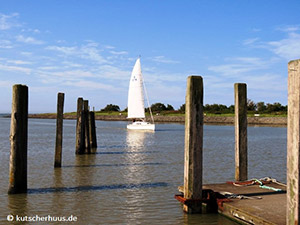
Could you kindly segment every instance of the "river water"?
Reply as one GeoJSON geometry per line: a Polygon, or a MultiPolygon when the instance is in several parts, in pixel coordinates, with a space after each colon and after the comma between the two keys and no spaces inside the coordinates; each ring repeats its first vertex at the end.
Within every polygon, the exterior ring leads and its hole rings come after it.
{"type": "MultiPolygon", "coordinates": [[[[9,156],[10,149],[9,136],[10,119],[0,117],[0,224],[38,224],[34,222],[15,222],[16,218],[26,220],[25,216],[30,217],[49,217],[48,222],[39,222],[45,224],[196,224],[218,224],[227,225],[235,223],[217,214],[195,215],[188,215],[183,212],[179,202],[174,199],[174,194],[178,194],[177,187],[183,183],[184,131],[184,124],[156,124],[156,132],[148,132],[130,131],[126,129],[126,122],[116,122],[96,121],[98,148],[96,154],[75,156],[75,120],[64,120],[63,153],[62,168],[53,169],[56,121],[49,119],[29,119],[28,138],[28,194],[7,195],[8,186],[9,156]],[[63,217],[74,219],[76,216],[77,222],[49,222],[49,220],[61,219],[63,217]],[[7,222],[8,215],[14,222],[7,222]]],[[[248,127],[249,178],[261,178],[267,175],[286,183],[286,127],[248,127]]],[[[204,126],[204,183],[219,183],[234,180],[234,126],[204,126]]]]}

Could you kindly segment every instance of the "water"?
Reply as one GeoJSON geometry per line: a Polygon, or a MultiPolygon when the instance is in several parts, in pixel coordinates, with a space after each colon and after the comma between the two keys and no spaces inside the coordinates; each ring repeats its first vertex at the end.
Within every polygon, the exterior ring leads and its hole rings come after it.
{"type": "MultiPolygon", "coordinates": [[[[10,119],[0,117],[0,173],[1,177],[0,190],[0,224],[8,224],[7,215],[20,216],[36,216],[68,217],[72,215],[77,217],[77,221],[70,224],[208,224],[216,224],[229,225],[235,223],[217,214],[197,215],[187,215],[183,213],[180,205],[174,198],[178,186],[183,184],[184,125],[178,124],[157,124],[157,132],[147,132],[127,131],[125,122],[112,122],[96,121],[98,146],[97,154],[75,156],[75,120],[64,120],[63,159],[63,168],[54,169],[55,120],[47,120],[29,119],[28,159],[28,194],[7,195],[8,186],[9,154],[10,149],[9,138],[10,119]]],[[[249,178],[258,178],[269,176],[276,178],[280,181],[286,182],[286,128],[262,127],[248,127],[249,178]]],[[[219,183],[234,179],[234,128],[230,126],[204,126],[204,183],[219,183]]],[[[62,224],[62,222],[48,222],[43,224],[62,224]]],[[[22,222],[12,222],[9,224],[19,224],[22,222]]]]}

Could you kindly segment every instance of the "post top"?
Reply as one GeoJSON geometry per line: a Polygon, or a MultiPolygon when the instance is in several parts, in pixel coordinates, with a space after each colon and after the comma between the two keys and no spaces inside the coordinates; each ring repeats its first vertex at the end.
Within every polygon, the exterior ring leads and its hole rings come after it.
{"type": "Polygon", "coordinates": [[[296,60],[292,60],[287,63],[289,64],[296,63],[296,62],[300,63],[300,59],[294,59],[296,60]]]}
{"type": "Polygon", "coordinates": [[[192,75],[188,76],[188,79],[203,79],[202,76],[196,75],[192,75]]]}
{"type": "Polygon", "coordinates": [[[27,85],[19,84],[14,84],[13,87],[27,87],[27,85]]]}

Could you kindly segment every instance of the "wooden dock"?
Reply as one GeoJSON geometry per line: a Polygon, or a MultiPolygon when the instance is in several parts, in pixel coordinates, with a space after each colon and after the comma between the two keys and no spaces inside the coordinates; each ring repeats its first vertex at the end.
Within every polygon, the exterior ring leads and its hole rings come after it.
{"type": "MultiPolygon", "coordinates": [[[[243,224],[283,225],[287,224],[286,223],[286,187],[287,186],[275,183],[267,183],[263,186],[266,188],[262,188],[257,184],[246,186],[236,186],[229,182],[228,183],[216,184],[209,184],[203,185],[203,191],[209,190],[214,192],[216,197],[213,204],[217,205],[217,211],[221,214],[233,220],[243,224]],[[268,189],[269,187],[279,189],[282,191],[268,189]]],[[[207,205],[207,201],[204,200],[203,207],[215,208],[207,205]]],[[[183,191],[183,187],[179,187],[179,192],[183,191]]],[[[202,210],[205,212],[208,210],[202,210]]]]}

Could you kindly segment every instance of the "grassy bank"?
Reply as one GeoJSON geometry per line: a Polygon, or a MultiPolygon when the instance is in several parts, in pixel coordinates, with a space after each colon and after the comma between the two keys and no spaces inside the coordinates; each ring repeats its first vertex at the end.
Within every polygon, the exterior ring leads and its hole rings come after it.
{"type": "MultiPolygon", "coordinates": [[[[285,113],[266,113],[260,114],[248,113],[247,116],[250,117],[287,117],[287,114],[285,113]]],[[[97,116],[123,116],[127,117],[127,112],[106,112],[96,111],[95,114],[97,116]]],[[[162,112],[160,113],[153,113],[154,116],[175,116],[182,117],[186,115],[184,113],[168,112],[162,112]]],[[[234,113],[228,113],[224,114],[218,113],[204,113],[204,116],[213,117],[234,117],[234,113]]],[[[46,116],[52,117],[56,115],[55,113],[43,113],[39,114],[35,114],[35,115],[39,115],[43,117],[48,117],[46,116]]],[[[68,113],[64,113],[64,115],[69,116],[76,116],[76,112],[66,112],[68,113]]],[[[146,112],[146,116],[150,116],[150,114],[146,112]]]]}
{"type": "MultiPolygon", "coordinates": [[[[261,115],[248,114],[248,124],[251,125],[276,126],[286,126],[287,122],[287,116],[284,114],[259,114],[261,115]]],[[[228,125],[234,125],[234,114],[204,114],[204,124],[228,125]]],[[[185,123],[185,118],[184,114],[180,113],[162,113],[154,115],[154,121],[158,123],[185,123]]],[[[95,118],[96,120],[111,121],[128,121],[127,117],[127,113],[121,112],[123,113],[117,112],[96,112],[95,118]]],[[[28,118],[51,119],[56,119],[56,113],[45,113],[43,114],[30,114],[28,118]]],[[[64,113],[64,119],[76,119],[76,112],[64,113]]],[[[150,115],[146,113],[146,120],[151,121],[150,115]]]]}

